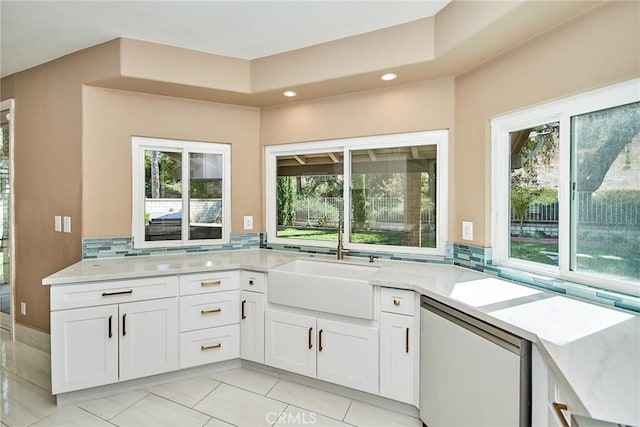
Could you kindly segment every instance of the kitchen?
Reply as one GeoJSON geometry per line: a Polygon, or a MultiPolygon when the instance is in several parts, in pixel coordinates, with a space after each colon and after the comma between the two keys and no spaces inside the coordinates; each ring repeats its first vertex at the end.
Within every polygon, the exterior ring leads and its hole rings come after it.
{"type": "MultiPolygon", "coordinates": [[[[99,45],[2,79],[2,99],[16,99],[15,146],[16,220],[15,301],[27,303],[27,315],[16,314],[16,333],[27,328],[47,334],[50,329],[49,288],[41,285],[42,279],[82,259],[97,239],[130,239],[132,232],[131,136],[231,143],[231,236],[256,249],[255,235],[267,231],[264,150],[267,146],[322,140],[449,129],[448,240],[462,253],[466,247],[483,249],[492,247],[491,214],[490,119],[505,113],[638,77],[637,2],[613,2],[587,10],[587,5],[565,4],[556,11],[555,22],[569,21],[535,38],[530,38],[552,24],[539,19],[506,41],[498,36],[512,23],[525,20],[542,5],[530,3],[484,17],[492,26],[477,28],[465,24],[464,17],[474,14],[472,3],[455,3],[436,16],[434,52],[424,52],[423,41],[415,42],[414,31],[434,31],[434,20],[422,21],[386,35],[407,46],[408,60],[384,56],[367,71],[362,60],[340,41],[248,64],[238,60],[124,38],[99,45]],[[382,87],[374,70],[392,68],[403,78],[401,61],[423,63],[416,76],[396,86],[382,87]],[[72,233],[56,233],[51,223],[54,216],[70,216],[72,233]],[[300,101],[281,101],[280,89],[295,82],[300,101]],[[335,49],[334,56],[345,59],[319,77],[318,69],[325,69],[327,48],[335,49]],[[351,66],[370,77],[379,86],[362,88],[364,77],[352,78],[351,66]],[[473,240],[462,240],[461,221],[473,222],[473,240]],[[244,216],[253,216],[253,230],[247,234],[244,228],[244,216]],[[467,30],[468,34],[446,33],[451,26],[467,30]],[[320,94],[320,98],[303,100],[304,92],[320,94]],[[343,83],[352,89],[335,88],[331,83],[343,83]],[[553,66],[539,67],[540,57],[553,66]],[[482,53],[472,40],[490,50],[482,53]]],[[[367,49],[375,56],[376,46],[363,35],[355,49],[367,49]]],[[[637,307],[638,297],[616,294],[622,303],[637,307]]]]}

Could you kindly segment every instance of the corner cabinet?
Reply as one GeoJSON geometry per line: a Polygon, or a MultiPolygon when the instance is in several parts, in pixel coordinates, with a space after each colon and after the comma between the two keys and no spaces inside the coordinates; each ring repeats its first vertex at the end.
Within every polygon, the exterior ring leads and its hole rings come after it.
{"type": "Polygon", "coordinates": [[[179,367],[178,350],[178,279],[172,276],[145,279],[103,282],[73,285],[51,287],[51,347],[52,393],[57,394],[175,370],[179,367]]]}

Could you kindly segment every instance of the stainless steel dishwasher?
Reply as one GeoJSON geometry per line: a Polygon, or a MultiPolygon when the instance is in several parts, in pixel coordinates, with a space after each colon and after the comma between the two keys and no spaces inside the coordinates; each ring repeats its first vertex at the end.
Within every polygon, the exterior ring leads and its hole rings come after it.
{"type": "Polygon", "coordinates": [[[421,339],[420,418],[428,427],[455,426],[473,427],[477,426],[496,427],[500,426],[511,427],[517,426],[526,427],[531,426],[531,342],[486,323],[430,298],[421,296],[421,339]]]}

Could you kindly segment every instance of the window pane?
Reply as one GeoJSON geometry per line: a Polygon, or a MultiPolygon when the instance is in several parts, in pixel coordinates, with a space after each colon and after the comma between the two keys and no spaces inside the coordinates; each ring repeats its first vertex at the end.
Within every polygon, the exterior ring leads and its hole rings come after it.
{"type": "Polygon", "coordinates": [[[181,153],[174,152],[156,151],[145,150],[145,241],[170,240],[181,240],[181,232],[182,202],[181,175],[181,153]]]}
{"type": "Polygon", "coordinates": [[[575,184],[575,191],[572,198],[572,269],[581,272],[591,272],[605,274],[628,280],[637,281],[640,277],[640,102],[576,116],[571,119],[573,159],[572,179],[575,184]]]}
{"type": "Polygon", "coordinates": [[[510,159],[510,229],[509,256],[516,259],[558,266],[558,187],[559,165],[559,122],[551,122],[543,125],[516,131],[510,133],[511,154],[510,159]]]}
{"type": "Polygon", "coordinates": [[[381,148],[377,149],[356,150],[352,152],[351,209],[351,232],[350,241],[354,243],[432,248],[436,247],[436,159],[437,149],[434,144],[425,146],[381,148]]]}
{"type": "Polygon", "coordinates": [[[200,153],[189,153],[190,162],[189,201],[189,239],[193,240],[212,239],[222,239],[223,158],[222,154],[200,153]]]}
{"type": "Polygon", "coordinates": [[[276,196],[277,224],[276,237],[281,238],[290,238],[329,241],[337,241],[337,224],[343,208],[343,156],[342,152],[288,156],[277,156],[277,185],[276,196]]]}

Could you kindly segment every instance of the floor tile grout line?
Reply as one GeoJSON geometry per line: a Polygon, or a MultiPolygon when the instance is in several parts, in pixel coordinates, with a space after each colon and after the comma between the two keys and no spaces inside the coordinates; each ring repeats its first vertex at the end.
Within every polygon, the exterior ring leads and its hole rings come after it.
{"type": "Polygon", "coordinates": [[[341,421],[341,422],[345,422],[346,417],[354,402],[354,400],[353,398],[350,402],[348,407],[341,421]]]}
{"type": "MultiPolygon", "coordinates": [[[[144,399],[149,396],[150,393],[145,390],[133,390],[136,391],[141,391],[145,394],[140,398],[136,400],[136,401],[129,405],[125,408],[112,417],[108,419],[108,421],[112,420],[121,414],[125,411],[132,407],[144,399]]],[[[115,396],[120,395],[120,394],[116,394],[118,395],[113,395],[115,396]]],[[[127,393],[123,393],[121,394],[126,394],[127,393]]]]}
{"type": "Polygon", "coordinates": [[[190,409],[194,409],[195,410],[194,408],[210,395],[217,389],[219,388],[222,383],[222,382],[213,379],[208,377],[204,377],[206,378],[213,381],[215,381],[219,384],[216,384],[214,388],[210,391],[203,397],[194,404],[190,409]]]}
{"type": "Polygon", "coordinates": [[[272,378],[276,378],[276,381],[270,389],[266,392],[264,396],[267,397],[268,397],[268,394],[280,383],[281,379],[276,377],[272,377],[272,378]]]}

